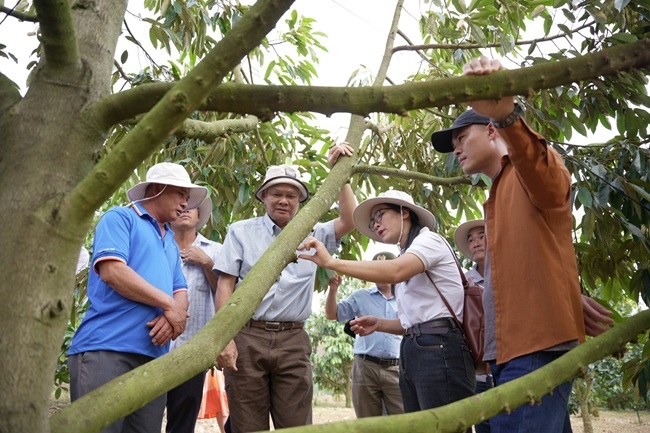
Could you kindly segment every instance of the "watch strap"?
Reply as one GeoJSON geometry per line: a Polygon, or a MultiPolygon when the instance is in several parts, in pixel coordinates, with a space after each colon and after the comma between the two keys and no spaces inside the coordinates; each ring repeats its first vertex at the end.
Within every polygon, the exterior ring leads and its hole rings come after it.
{"type": "Polygon", "coordinates": [[[503,120],[499,122],[492,120],[491,122],[495,128],[505,128],[510,126],[514,124],[518,120],[519,120],[524,113],[523,107],[519,103],[515,103],[513,111],[510,115],[503,120]]]}

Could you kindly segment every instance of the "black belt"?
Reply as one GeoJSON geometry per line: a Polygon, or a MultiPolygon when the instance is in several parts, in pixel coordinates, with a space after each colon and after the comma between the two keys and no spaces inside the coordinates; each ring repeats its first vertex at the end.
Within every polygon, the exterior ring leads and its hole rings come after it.
{"type": "Polygon", "coordinates": [[[372,362],[381,366],[385,366],[387,367],[392,366],[396,366],[400,363],[398,358],[380,358],[368,355],[359,354],[358,356],[364,360],[366,360],[372,362]]]}
{"type": "Polygon", "coordinates": [[[417,324],[405,330],[405,334],[408,335],[435,334],[445,334],[449,332],[449,330],[457,327],[452,318],[443,318],[441,319],[436,319],[425,322],[417,324]]]}
{"type": "Polygon", "coordinates": [[[251,319],[248,323],[250,327],[263,329],[267,331],[272,331],[276,332],[280,331],[296,329],[302,329],[304,326],[304,322],[290,322],[268,321],[259,321],[251,319]]]}

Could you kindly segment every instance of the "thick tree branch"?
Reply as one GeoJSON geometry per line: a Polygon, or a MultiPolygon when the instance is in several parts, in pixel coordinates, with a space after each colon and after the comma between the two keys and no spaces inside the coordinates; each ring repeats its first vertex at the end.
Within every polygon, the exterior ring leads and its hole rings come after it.
{"type": "MultiPolygon", "coordinates": [[[[528,95],[539,89],[545,89],[610,75],[615,75],[623,71],[650,66],[650,40],[643,39],[633,43],[614,47],[580,57],[513,70],[506,70],[484,76],[462,76],[423,82],[408,83],[396,86],[354,88],[245,85],[230,83],[221,84],[211,92],[205,102],[200,106],[200,110],[257,115],[263,121],[272,118],[275,112],[294,112],[309,111],[330,115],[337,112],[344,112],[365,116],[373,112],[404,114],[410,110],[444,106],[479,99],[496,99],[505,95],[528,95]]],[[[149,110],[173,85],[169,83],[144,84],[143,86],[105,97],[97,106],[96,110],[106,123],[113,124],[149,110]]]]}
{"type": "MultiPolygon", "coordinates": [[[[502,47],[502,43],[493,43],[489,44],[437,44],[409,45],[394,47],[392,51],[394,53],[400,51],[417,51],[434,49],[445,50],[454,50],[459,49],[464,50],[488,48],[498,48],[502,47]]],[[[590,27],[596,23],[593,21],[582,25],[572,30],[571,33],[563,33],[552,36],[528,40],[516,41],[514,45],[518,46],[536,44],[543,42],[551,41],[557,39],[570,37],[573,33],[577,33],[582,30],[590,27]]]]}
{"type": "MultiPolygon", "coordinates": [[[[125,182],[132,173],[133,169],[140,163],[194,111],[198,108],[210,89],[214,89],[232,69],[238,65],[242,57],[255,48],[275,26],[277,22],[292,4],[294,0],[261,0],[256,3],[201,62],[184,78],[169,88],[169,92],[142,118],[131,132],[107,155],[91,171],[71,192],[61,210],[63,215],[77,208],[97,208],[115,191],[116,187],[125,182]]],[[[89,113],[97,123],[101,122],[93,113],[89,113]]]]}
{"type": "MultiPolygon", "coordinates": [[[[168,354],[130,372],[85,396],[52,416],[50,423],[52,433],[75,431],[97,432],[95,418],[91,427],[82,415],[85,406],[103,405],[102,414],[109,414],[118,406],[153,397],[183,382],[182,376],[174,375],[179,365],[189,366],[198,373],[213,365],[215,358],[251,315],[266,291],[265,287],[274,281],[275,270],[284,267],[293,251],[284,245],[297,245],[308,232],[329,200],[325,200],[302,211],[279,236],[260,260],[261,266],[256,265],[250,272],[255,272],[254,278],[247,276],[229,300],[229,305],[219,310],[206,326],[189,342],[168,354]]],[[[588,365],[619,351],[625,343],[634,339],[650,327],[650,310],[646,310],[615,326],[607,332],[572,350],[554,362],[521,378],[474,396],[440,408],[415,413],[382,417],[366,418],[350,421],[292,428],[285,431],[296,433],[325,432],[331,433],[366,432],[391,432],[403,430],[405,425],[411,433],[439,432],[444,433],[463,431],[470,426],[497,414],[527,404],[534,404],[558,385],[582,374],[588,365]]],[[[334,187],[325,194],[333,197],[339,192],[334,187]]],[[[306,207],[313,203],[313,198],[306,207]]],[[[107,415],[102,421],[107,422],[107,415]]]]}
{"type": "Polygon", "coordinates": [[[36,16],[18,11],[17,11],[12,8],[8,8],[4,6],[0,6],[0,13],[4,13],[7,15],[17,19],[21,21],[32,22],[36,23],[39,20],[36,16]]]}
{"type": "Polygon", "coordinates": [[[22,98],[16,84],[5,75],[0,72],[0,117],[12,106],[20,101],[22,98]]]}
{"type": "Polygon", "coordinates": [[[225,135],[229,135],[235,133],[246,132],[256,128],[260,121],[254,116],[250,116],[245,119],[233,119],[221,120],[213,122],[206,122],[190,119],[186,119],[179,128],[173,134],[181,138],[190,138],[199,139],[208,142],[212,142],[217,138],[225,135]]]}
{"type": "Polygon", "coordinates": [[[71,7],[68,0],[55,1],[41,0],[35,0],[34,5],[40,25],[40,39],[43,49],[45,61],[48,68],[57,69],[75,67],[80,63],[79,47],[77,43],[75,29],[73,23],[71,7]]]}

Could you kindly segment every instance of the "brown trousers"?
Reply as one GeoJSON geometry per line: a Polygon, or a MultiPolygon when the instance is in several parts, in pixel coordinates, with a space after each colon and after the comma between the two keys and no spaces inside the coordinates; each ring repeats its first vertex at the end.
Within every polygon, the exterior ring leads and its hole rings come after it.
{"type": "Polygon", "coordinates": [[[381,416],[385,408],[387,415],[404,414],[402,399],[399,384],[399,366],[381,366],[368,360],[363,360],[360,356],[355,356],[351,372],[352,384],[352,401],[357,418],[381,416]]]}
{"type": "Polygon", "coordinates": [[[225,386],[228,398],[232,433],[243,433],[269,430],[269,412],[275,429],[312,424],[312,405],[313,385],[312,372],[310,360],[311,346],[307,333],[302,329],[287,330],[277,332],[246,326],[234,337],[238,352],[237,365],[238,371],[225,370],[226,382],[225,386]]]}

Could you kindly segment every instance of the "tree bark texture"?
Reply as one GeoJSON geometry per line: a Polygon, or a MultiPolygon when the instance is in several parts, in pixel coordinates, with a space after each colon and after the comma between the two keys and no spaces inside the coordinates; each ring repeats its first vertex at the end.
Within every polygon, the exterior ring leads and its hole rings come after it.
{"type": "Polygon", "coordinates": [[[74,62],[52,62],[56,66],[51,67],[48,57],[43,57],[35,72],[25,97],[0,115],[0,208],[7,217],[0,254],[0,263],[3,273],[0,283],[0,320],[5,331],[0,338],[0,432],[49,432],[49,403],[53,387],[52,378],[71,306],[75,267],[80,247],[88,231],[94,208],[78,209],[71,220],[61,220],[58,210],[61,199],[93,168],[93,153],[101,148],[106,133],[85,121],[84,111],[87,106],[109,92],[114,52],[126,4],[123,0],[109,0],[99,3],[87,3],[73,8],[74,38],[66,38],[67,49],[74,52],[77,48],[69,44],[80,40],[79,55],[74,62]]]}

